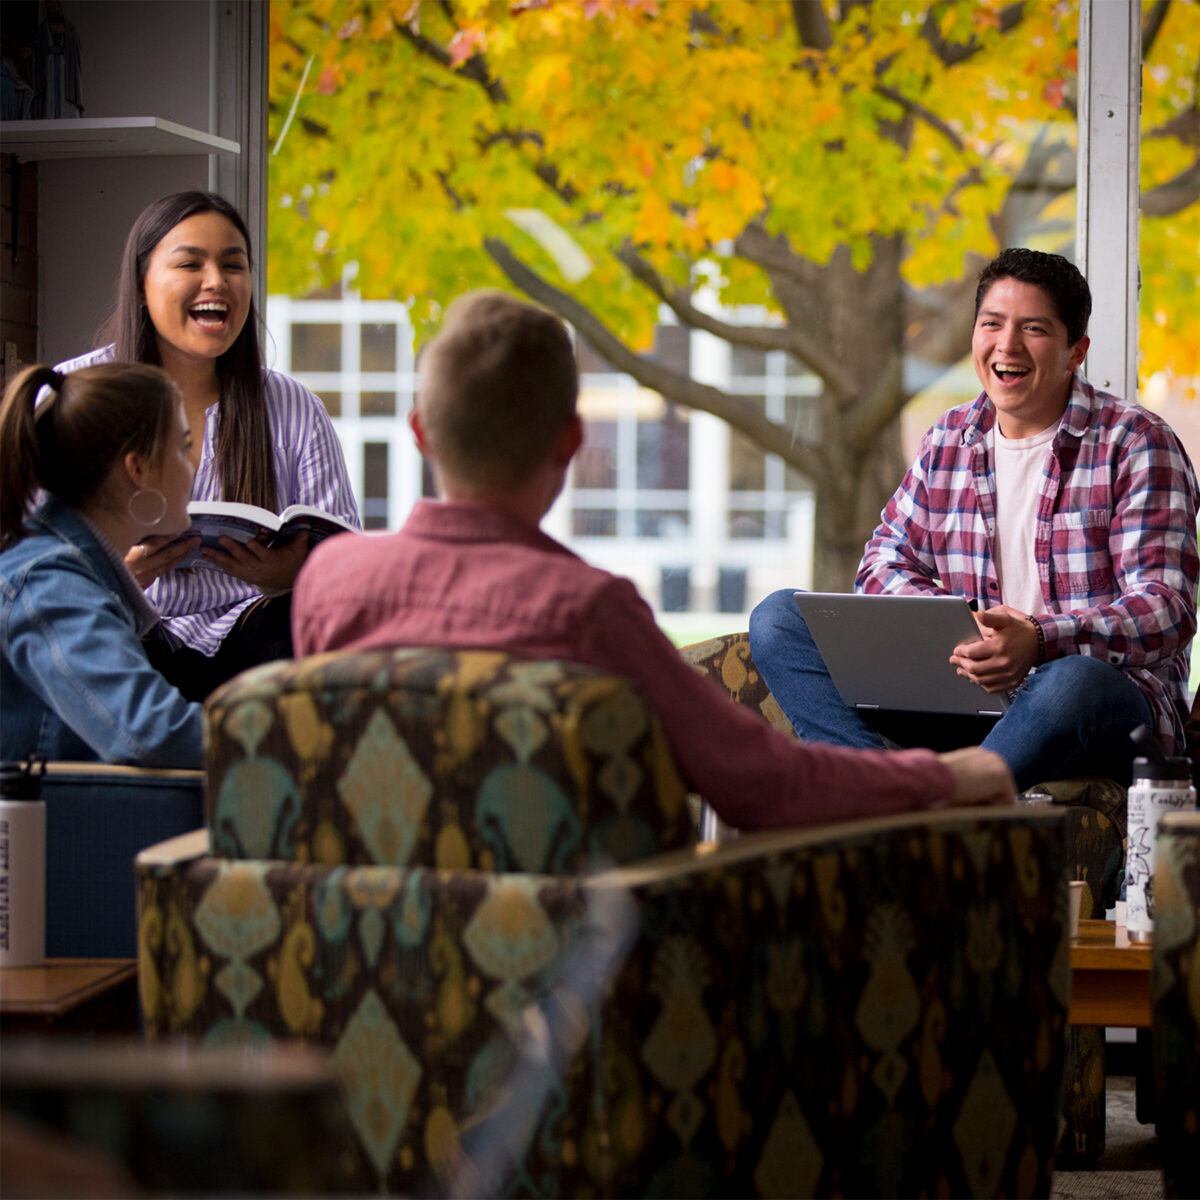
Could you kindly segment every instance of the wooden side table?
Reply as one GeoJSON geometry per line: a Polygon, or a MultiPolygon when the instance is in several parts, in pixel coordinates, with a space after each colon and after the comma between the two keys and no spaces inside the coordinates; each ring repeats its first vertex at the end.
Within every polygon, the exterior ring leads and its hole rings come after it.
{"type": "MultiPolygon", "coordinates": [[[[1080,920],[1079,936],[1070,941],[1072,988],[1068,1019],[1070,1026],[1098,1027],[1102,1038],[1104,1027],[1129,1027],[1147,1031],[1151,1025],[1150,974],[1152,953],[1150,944],[1130,942],[1125,926],[1102,920],[1080,920]]],[[[1093,1169],[1097,1157],[1104,1147],[1103,1135],[1106,1099],[1103,1091],[1076,1110],[1071,1095],[1067,1096],[1067,1126],[1059,1161],[1073,1169],[1093,1169]],[[1091,1133],[1080,1134],[1077,1122],[1089,1130],[1098,1121],[1099,1142],[1090,1144],[1091,1133]]],[[[1152,1082],[1143,1076],[1143,1065],[1149,1061],[1138,1046],[1137,1117],[1144,1124],[1154,1120],[1152,1082]]],[[[1138,1033],[1139,1043],[1148,1034],[1138,1033]]]]}
{"type": "Polygon", "coordinates": [[[1079,937],[1072,940],[1070,951],[1072,990],[1068,1019],[1070,1025],[1149,1028],[1151,1021],[1150,988],[1151,947],[1149,943],[1130,943],[1125,926],[1102,920],[1080,920],[1079,937]]]}
{"type": "Polygon", "coordinates": [[[41,966],[0,968],[0,1029],[4,1034],[44,1032],[83,1032],[134,1033],[138,1026],[137,964],[135,959],[60,959],[48,959],[41,966]]]}

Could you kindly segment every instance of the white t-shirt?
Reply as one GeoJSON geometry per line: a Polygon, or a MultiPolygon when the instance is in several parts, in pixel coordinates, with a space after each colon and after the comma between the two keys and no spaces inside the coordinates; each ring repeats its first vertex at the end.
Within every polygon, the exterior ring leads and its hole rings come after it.
{"type": "Polygon", "coordinates": [[[1024,613],[1038,615],[1047,612],[1037,574],[1034,547],[1038,503],[1043,471],[1050,445],[1058,430],[1058,423],[1030,437],[1011,440],[1001,435],[997,421],[989,434],[993,453],[996,499],[996,534],[994,548],[1002,602],[1024,613]]]}

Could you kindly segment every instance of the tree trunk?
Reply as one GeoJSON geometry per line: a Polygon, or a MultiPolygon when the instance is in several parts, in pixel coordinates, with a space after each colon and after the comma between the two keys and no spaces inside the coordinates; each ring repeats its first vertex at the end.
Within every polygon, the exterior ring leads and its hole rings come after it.
{"type": "Polygon", "coordinates": [[[854,271],[848,251],[840,248],[820,271],[818,330],[824,344],[830,347],[857,384],[854,396],[839,400],[827,392],[821,399],[821,469],[814,481],[816,491],[814,562],[814,588],[826,591],[850,590],[865,545],[886,502],[900,482],[904,468],[898,417],[906,400],[902,371],[905,299],[900,267],[903,249],[900,237],[875,239],[873,263],[863,272],[854,271]],[[883,411],[893,415],[879,428],[873,428],[868,411],[879,408],[881,394],[884,400],[883,411]]]}
{"type": "Polygon", "coordinates": [[[851,591],[864,547],[878,521],[882,509],[899,484],[905,465],[901,450],[900,427],[897,421],[892,423],[863,457],[857,461],[840,447],[829,447],[836,465],[817,486],[814,525],[814,555],[813,588],[819,591],[851,591]]]}

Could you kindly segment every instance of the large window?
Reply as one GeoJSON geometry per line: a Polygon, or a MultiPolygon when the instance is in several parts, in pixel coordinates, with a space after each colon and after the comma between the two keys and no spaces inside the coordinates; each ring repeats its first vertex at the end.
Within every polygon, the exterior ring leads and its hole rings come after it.
{"type": "MultiPolygon", "coordinates": [[[[974,275],[999,246],[1022,244],[1075,256],[1075,223],[1116,202],[1111,186],[1092,189],[1077,215],[1078,120],[1090,81],[1076,75],[1079,2],[811,5],[803,28],[787,0],[713,6],[706,21],[690,21],[688,7],[558,4],[463,10],[452,28],[442,6],[421,7],[420,40],[398,31],[404,12],[347,0],[273,3],[270,217],[273,291],[268,308],[282,367],[303,377],[334,411],[370,522],[395,527],[433,483],[403,424],[415,389],[414,345],[434,329],[443,306],[465,288],[531,279],[543,304],[568,295],[586,317],[576,328],[586,440],[546,528],[598,563],[631,576],[652,602],[671,612],[743,613],[770,589],[842,581],[858,550],[830,547],[831,504],[878,510],[923,431],[944,408],[975,396],[978,386],[966,356],[974,275]],[[732,404],[744,419],[730,424],[713,415],[732,404]],[[902,412],[898,433],[877,415],[902,412]],[[483,62],[495,89],[478,87],[483,62]],[[770,446],[745,429],[770,430],[770,446]]],[[[1200,337],[1192,336],[1200,205],[1186,187],[1194,158],[1198,4],[1142,3],[1148,32],[1142,171],[1144,193],[1156,193],[1142,223],[1144,401],[1162,409],[1189,439],[1200,337]],[[1161,215],[1172,180],[1179,210],[1161,215]]],[[[1135,89],[1111,53],[1097,64],[1108,95],[1135,89]]],[[[1092,26],[1113,26],[1126,4],[1081,0],[1092,26]]],[[[1091,332],[1101,346],[1115,337],[1101,305],[1091,332]]]]}

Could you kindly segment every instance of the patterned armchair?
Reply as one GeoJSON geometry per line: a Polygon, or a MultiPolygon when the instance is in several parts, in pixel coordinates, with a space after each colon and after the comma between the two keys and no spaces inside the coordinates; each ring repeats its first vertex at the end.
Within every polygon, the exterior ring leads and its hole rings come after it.
{"type": "MultiPolygon", "coordinates": [[[[1102,919],[1119,897],[1124,867],[1126,830],[1126,790],[1114,781],[1098,777],[1084,777],[1039,784],[1066,812],[1069,877],[1088,884],[1082,907],[1082,918],[1102,919]]],[[[1069,1140],[1072,1154],[1082,1163],[1093,1161],[1105,1148],[1105,1049],[1103,1028],[1079,1027],[1070,1029],[1071,1052],[1067,1092],[1069,1140]]],[[[735,700],[759,710],[774,726],[794,736],[792,728],[753,663],[747,634],[742,632],[685,647],[680,652],[701,672],[718,681],[735,700]]]]}
{"type": "Polygon", "coordinates": [[[520,663],[495,655],[405,651],[334,656],[248,672],[210,699],[210,835],[203,830],[139,855],[139,980],[147,1036],[223,1043],[296,1038],[329,1046],[340,1067],[353,1134],[339,1149],[345,1190],[411,1194],[556,1195],[1048,1194],[1061,1103],[1069,981],[1064,820],[1057,814],[965,809],[738,839],[713,850],[692,846],[682,793],[654,722],[629,684],[562,664],[520,663]],[[585,874],[593,849],[628,865],[585,874]]]}
{"type": "MultiPolygon", "coordinates": [[[[1084,777],[1037,785],[1052,795],[1056,804],[1067,808],[1068,828],[1068,856],[1072,866],[1071,878],[1084,880],[1088,886],[1080,915],[1085,919],[1102,919],[1119,897],[1124,861],[1124,842],[1126,835],[1125,789],[1112,781],[1097,777],[1084,777]]],[[[794,737],[794,731],[757,670],[751,656],[748,635],[744,631],[681,648],[681,653],[698,670],[719,682],[735,700],[758,710],[772,725],[794,737]]]]}
{"type": "Polygon", "coordinates": [[[319,655],[296,662],[286,660],[244,673],[213,694],[207,702],[206,801],[215,854],[230,858],[311,861],[331,865],[409,865],[570,874],[593,862],[626,863],[695,840],[685,791],[659,724],[634,684],[577,663],[515,660],[502,652],[401,649],[319,655]]]}
{"type": "Polygon", "coordinates": [[[1160,824],[1157,841],[1154,889],[1155,917],[1151,979],[1152,1032],[1158,1136],[1163,1166],[1165,1194],[1169,1197],[1200,1196],[1200,812],[1168,814],[1160,824]]]}

